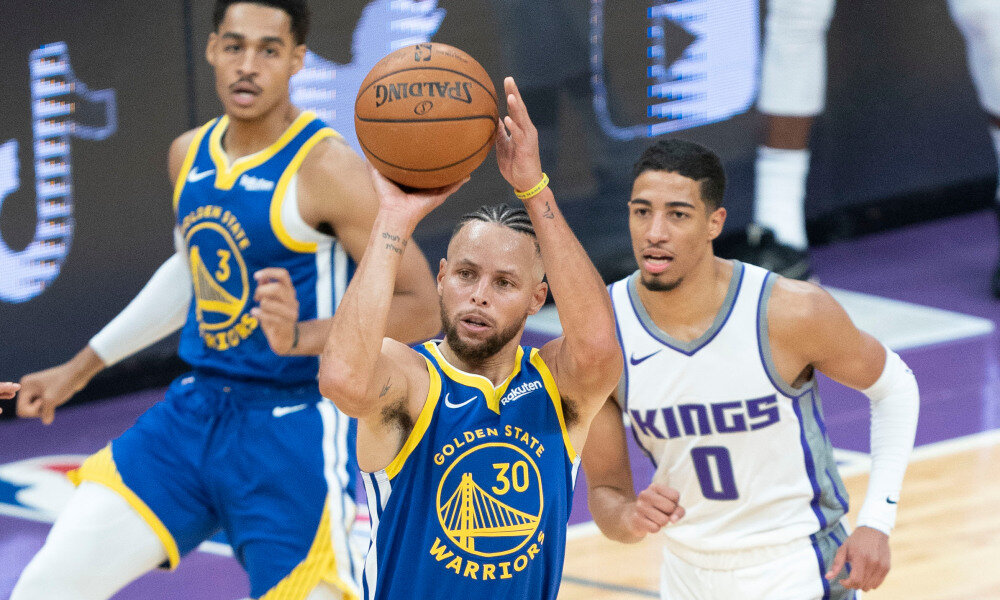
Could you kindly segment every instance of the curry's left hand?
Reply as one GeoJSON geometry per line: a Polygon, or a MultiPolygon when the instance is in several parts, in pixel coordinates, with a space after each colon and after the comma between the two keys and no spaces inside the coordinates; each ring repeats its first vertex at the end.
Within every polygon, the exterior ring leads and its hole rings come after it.
{"type": "Polygon", "coordinates": [[[504,178],[514,187],[515,191],[525,191],[531,189],[542,180],[542,172],[537,131],[530,118],[514,79],[508,76],[504,81],[507,103],[508,115],[499,123],[495,147],[498,166],[504,178]]]}

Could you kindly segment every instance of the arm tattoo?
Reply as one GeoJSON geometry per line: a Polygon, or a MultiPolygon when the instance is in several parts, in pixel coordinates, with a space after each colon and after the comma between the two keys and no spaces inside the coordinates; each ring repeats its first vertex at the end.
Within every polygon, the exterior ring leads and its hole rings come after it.
{"type": "Polygon", "coordinates": [[[545,218],[550,219],[554,219],[554,214],[548,201],[545,202],[546,209],[542,216],[545,218]]]}
{"type": "Polygon", "coordinates": [[[403,239],[399,236],[385,232],[382,233],[382,238],[388,240],[392,242],[399,242],[405,247],[409,240],[403,239]]]}
{"type": "Polygon", "coordinates": [[[381,237],[386,240],[385,249],[391,250],[398,254],[402,254],[409,241],[397,235],[392,234],[388,232],[382,232],[381,237]]]}
{"type": "Polygon", "coordinates": [[[379,395],[379,399],[383,399],[387,394],[392,386],[391,381],[391,377],[386,380],[386,381],[379,395]]]}

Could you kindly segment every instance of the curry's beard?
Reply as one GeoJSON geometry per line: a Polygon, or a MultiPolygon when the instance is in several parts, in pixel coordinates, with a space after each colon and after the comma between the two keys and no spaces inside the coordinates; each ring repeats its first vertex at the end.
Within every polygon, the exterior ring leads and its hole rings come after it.
{"type": "Polygon", "coordinates": [[[442,304],[441,309],[441,318],[445,333],[445,338],[449,347],[457,356],[470,365],[477,365],[483,363],[496,354],[513,339],[519,334],[526,321],[526,316],[521,320],[485,339],[472,341],[462,339],[459,335],[456,323],[450,320],[442,304]]]}
{"type": "Polygon", "coordinates": [[[640,283],[647,289],[654,292],[668,292],[677,288],[683,282],[683,276],[673,281],[662,281],[658,280],[654,277],[650,277],[640,273],[640,283]]]}

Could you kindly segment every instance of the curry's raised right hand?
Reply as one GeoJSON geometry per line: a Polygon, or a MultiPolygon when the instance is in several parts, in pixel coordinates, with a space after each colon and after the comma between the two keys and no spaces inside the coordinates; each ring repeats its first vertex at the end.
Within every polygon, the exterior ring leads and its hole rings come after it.
{"type": "Polygon", "coordinates": [[[414,226],[424,217],[440,205],[451,195],[464,185],[471,178],[467,177],[446,187],[431,189],[404,189],[394,182],[388,179],[370,164],[369,169],[373,184],[380,201],[380,206],[397,216],[405,216],[414,226]]]}

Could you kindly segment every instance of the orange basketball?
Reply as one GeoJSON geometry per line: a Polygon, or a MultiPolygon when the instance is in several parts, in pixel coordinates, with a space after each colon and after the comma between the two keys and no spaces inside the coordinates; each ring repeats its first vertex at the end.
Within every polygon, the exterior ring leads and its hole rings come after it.
{"type": "Polygon", "coordinates": [[[495,88],[483,67],[468,54],[454,47],[438,43],[426,43],[404,47],[386,56],[374,66],[362,83],[355,103],[355,128],[360,145],[371,163],[386,177],[400,184],[416,188],[433,188],[445,186],[460,180],[472,172],[484,159],[491,149],[498,121],[498,108],[495,88]]]}

